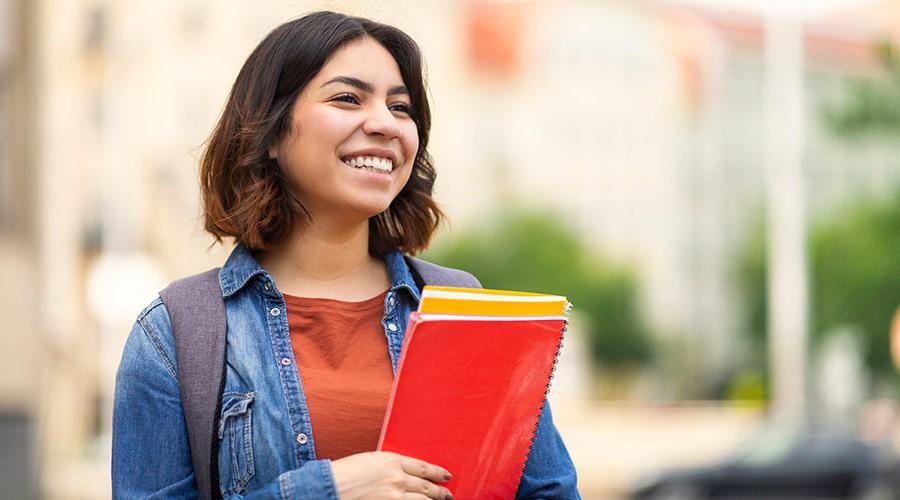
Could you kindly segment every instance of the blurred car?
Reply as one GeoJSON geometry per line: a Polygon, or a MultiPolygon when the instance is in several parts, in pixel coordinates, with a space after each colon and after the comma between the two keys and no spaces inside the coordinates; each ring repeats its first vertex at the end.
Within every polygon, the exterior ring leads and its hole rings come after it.
{"type": "Polygon", "coordinates": [[[632,498],[640,500],[681,500],[715,498],[748,499],[848,499],[865,500],[900,499],[900,472],[897,455],[891,447],[871,444],[847,435],[822,432],[801,432],[775,431],[770,432],[740,448],[719,464],[703,467],[670,471],[656,476],[642,478],[632,492],[632,498]]]}

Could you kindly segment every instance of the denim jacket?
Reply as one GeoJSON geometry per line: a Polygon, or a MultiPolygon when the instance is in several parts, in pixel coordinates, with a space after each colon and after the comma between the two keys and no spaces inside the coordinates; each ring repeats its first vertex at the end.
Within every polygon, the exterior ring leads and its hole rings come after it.
{"type": "MultiPolygon", "coordinates": [[[[329,460],[317,460],[313,432],[302,384],[293,355],[284,299],[270,275],[260,266],[247,248],[239,244],[219,272],[227,318],[225,382],[218,425],[220,486],[223,498],[338,499],[329,460]]],[[[113,498],[197,498],[184,415],[179,392],[174,340],[169,315],[158,296],[138,317],[129,335],[117,373],[113,416],[112,483],[113,498]]],[[[578,498],[574,467],[553,422],[548,404],[544,409],[516,498],[578,498]]],[[[406,261],[396,250],[384,256],[392,283],[386,296],[382,323],[394,371],[396,371],[408,316],[417,308],[420,296],[406,261]]]]}

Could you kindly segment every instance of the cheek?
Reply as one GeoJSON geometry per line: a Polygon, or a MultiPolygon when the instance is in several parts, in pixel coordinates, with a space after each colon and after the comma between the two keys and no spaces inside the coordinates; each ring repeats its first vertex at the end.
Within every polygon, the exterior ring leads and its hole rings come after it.
{"type": "Polygon", "coordinates": [[[414,160],[418,151],[419,141],[417,128],[414,123],[404,128],[403,133],[403,137],[404,153],[407,158],[407,162],[411,164],[414,160]]]}
{"type": "MultiPolygon", "coordinates": [[[[316,125],[311,127],[306,127],[304,131],[309,138],[324,146],[345,139],[354,128],[353,123],[339,113],[330,112],[326,109],[321,108],[312,110],[303,116],[303,122],[314,124],[316,125]],[[324,140],[324,144],[320,143],[324,140]]],[[[299,128],[299,123],[295,125],[299,128]]]]}
{"type": "Polygon", "coordinates": [[[322,175],[321,169],[326,165],[332,165],[329,161],[338,147],[354,129],[347,119],[336,113],[329,113],[327,109],[319,109],[312,107],[299,109],[294,118],[290,134],[283,142],[279,150],[279,164],[298,182],[302,182],[305,177],[322,175]]]}

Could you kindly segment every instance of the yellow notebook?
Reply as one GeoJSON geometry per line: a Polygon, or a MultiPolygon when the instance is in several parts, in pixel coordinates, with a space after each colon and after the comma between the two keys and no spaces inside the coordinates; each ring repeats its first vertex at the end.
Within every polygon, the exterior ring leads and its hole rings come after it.
{"type": "Polygon", "coordinates": [[[567,314],[571,306],[564,296],[512,291],[426,286],[423,290],[419,309],[420,313],[473,315],[490,316],[558,316],[567,314]]]}

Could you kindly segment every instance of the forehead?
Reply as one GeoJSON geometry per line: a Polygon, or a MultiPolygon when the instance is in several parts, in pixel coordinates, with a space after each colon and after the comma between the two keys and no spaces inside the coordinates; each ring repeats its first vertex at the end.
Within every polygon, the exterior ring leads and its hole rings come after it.
{"type": "Polygon", "coordinates": [[[349,42],[334,52],[328,59],[313,81],[319,83],[327,81],[336,76],[352,76],[368,82],[376,86],[385,85],[390,86],[403,84],[399,66],[394,58],[380,43],[368,37],[363,38],[349,42]]]}

